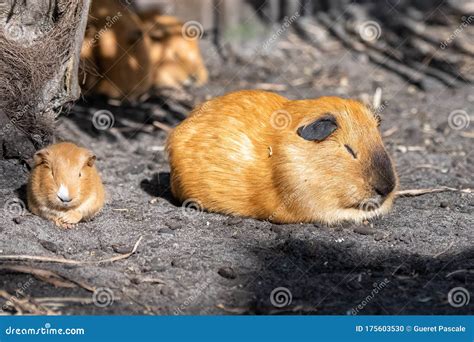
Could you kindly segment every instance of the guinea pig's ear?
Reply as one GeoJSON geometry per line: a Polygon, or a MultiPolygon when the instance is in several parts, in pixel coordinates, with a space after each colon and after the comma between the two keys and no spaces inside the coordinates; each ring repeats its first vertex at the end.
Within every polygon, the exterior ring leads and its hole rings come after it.
{"type": "Polygon", "coordinates": [[[329,114],[321,117],[309,124],[298,128],[297,132],[299,136],[306,140],[313,141],[323,141],[329,136],[337,129],[337,125],[335,117],[329,114]]]}
{"type": "Polygon", "coordinates": [[[46,162],[49,154],[49,151],[45,149],[42,149],[34,154],[33,158],[34,162],[34,166],[38,166],[46,162]]]}
{"type": "Polygon", "coordinates": [[[91,167],[94,166],[96,160],[96,156],[95,155],[91,153],[89,156],[86,164],[91,167]]]}

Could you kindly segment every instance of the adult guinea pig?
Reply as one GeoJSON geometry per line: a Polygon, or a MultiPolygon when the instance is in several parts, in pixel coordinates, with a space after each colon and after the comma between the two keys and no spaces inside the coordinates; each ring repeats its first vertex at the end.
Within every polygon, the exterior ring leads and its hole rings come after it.
{"type": "Polygon", "coordinates": [[[138,14],[143,22],[144,28],[151,40],[150,49],[150,58],[153,65],[153,83],[155,87],[160,88],[166,87],[173,88],[178,88],[193,83],[198,86],[205,84],[208,80],[208,71],[203,61],[199,46],[198,27],[194,32],[192,27],[188,28],[176,17],[161,14],[157,11],[152,10],[138,14]]]}
{"type": "Polygon", "coordinates": [[[385,149],[378,129],[379,119],[366,107],[357,101],[331,97],[308,100],[289,100],[276,94],[262,91],[240,91],[207,101],[195,109],[190,116],[173,131],[167,143],[171,168],[171,185],[173,196],[182,201],[193,201],[209,211],[250,217],[282,223],[314,222],[333,223],[344,221],[360,221],[388,212],[392,205],[397,184],[397,178],[392,162],[385,149]]]}
{"type": "Polygon", "coordinates": [[[152,87],[152,66],[149,54],[150,44],[150,39],[146,33],[138,16],[117,0],[101,0],[92,2],[85,37],[81,51],[81,81],[84,91],[102,94],[108,97],[123,100],[137,100],[152,87]]]}
{"type": "Polygon", "coordinates": [[[83,220],[88,219],[97,214],[104,205],[105,193],[101,179],[95,165],[96,156],[90,151],[67,142],[63,142],[48,147],[37,152],[34,156],[34,167],[31,173],[27,189],[28,207],[32,213],[39,216],[52,221],[58,226],[65,228],[70,228],[75,224],[83,220]]]}

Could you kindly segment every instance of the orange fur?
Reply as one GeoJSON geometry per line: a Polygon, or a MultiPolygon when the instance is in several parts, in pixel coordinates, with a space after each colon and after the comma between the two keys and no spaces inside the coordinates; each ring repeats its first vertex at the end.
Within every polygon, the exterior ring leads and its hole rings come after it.
{"type": "Polygon", "coordinates": [[[81,53],[82,60],[86,62],[87,69],[82,71],[92,80],[85,82],[84,89],[102,94],[112,98],[135,100],[150,89],[152,82],[152,65],[149,54],[150,44],[150,38],[144,31],[140,20],[137,15],[121,5],[119,1],[111,0],[92,1],[87,31],[81,53]],[[90,70],[94,67],[95,71],[90,70]]]}
{"type": "Polygon", "coordinates": [[[99,212],[104,205],[105,197],[105,191],[99,174],[94,164],[96,158],[91,151],[66,142],[56,144],[39,151],[35,155],[35,165],[30,176],[27,193],[28,207],[32,213],[52,221],[60,227],[69,228],[80,221],[91,218],[99,212]],[[61,200],[59,196],[71,200],[67,203],[61,200]]]}
{"type": "Polygon", "coordinates": [[[197,85],[204,85],[208,80],[208,72],[202,58],[197,40],[184,39],[182,31],[183,23],[173,16],[162,15],[155,11],[151,11],[139,14],[144,24],[145,30],[151,38],[151,43],[150,54],[154,69],[153,74],[153,82],[156,87],[167,87],[178,88],[190,81],[194,79],[197,85]]]}
{"type": "Polygon", "coordinates": [[[376,118],[366,107],[357,101],[331,97],[323,97],[318,99],[293,101],[272,93],[261,91],[239,91],[206,102],[195,109],[188,118],[173,131],[167,143],[171,169],[171,185],[174,196],[181,201],[192,200],[197,202],[209,211],[245,216],[282,223],[315,222],[334,223],[347,220],[359,221],[385,213],[391,208],[397,181],[392,164],[384,149],[376,118]],[[337,121],[337,129],[325,140],[318,142],[305,140],[297,134],[298,128],[313,122],[330,112],[337,121]],[[385,174],[393,175],[390,190],[380,207],[367,209],[363,204],[376,196],[373,184],[378,181],[384,183],[385,174]],[[381,171],[376,166],[380,156],[387,163],[381,171]],[[358,154],[355,159],[344,145],[350,146],[358,154]]]}

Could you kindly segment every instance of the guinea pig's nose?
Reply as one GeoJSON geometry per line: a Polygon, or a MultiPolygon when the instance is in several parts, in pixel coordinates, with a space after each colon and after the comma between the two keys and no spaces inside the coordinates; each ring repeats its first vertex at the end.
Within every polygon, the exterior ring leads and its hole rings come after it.
{"type": "Polygon", "coordinates": [[[385,197],[389,195],[393,190],[395,186],[394,183],[384,182],[376,185],[375,185],[374,189],[377,194],[383,197],[385,197]]]}
{"type": "Polygon", "coordinates": [[[72,201],[71,197],[70,197],[68,189],[63,185],[61,185],[57,193],[57,197],[64,203],[68,203],[72,201]]]}
{"type": "Polygon", "coordinates": [[[384,150],[380,150],[375,153],[372,157],[372,161],[371,166],[373,171],[371,179],[372,187],[376,193],[384,198],[388,196],[394,189],[396,185],[396,179],[392,164],[387,154],[384,150]]]}

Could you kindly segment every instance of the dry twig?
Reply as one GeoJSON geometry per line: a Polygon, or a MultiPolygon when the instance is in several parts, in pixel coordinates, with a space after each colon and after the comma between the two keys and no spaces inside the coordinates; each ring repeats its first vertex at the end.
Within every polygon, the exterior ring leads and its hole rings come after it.
{"type": "Polygon", "coordinates": [[[73,260],[64,258],[50,257],[42,256],[20,255],[0,255],[0,260],[23,261],[28,261],[47,262],[63,264],[76,265],[97,265],[126,259],[135,254],[142,239],[142,237],[140,237],[134,246],[133,250],[129,253],[114,257],[100,260],[92,261],[73,260]]]}

